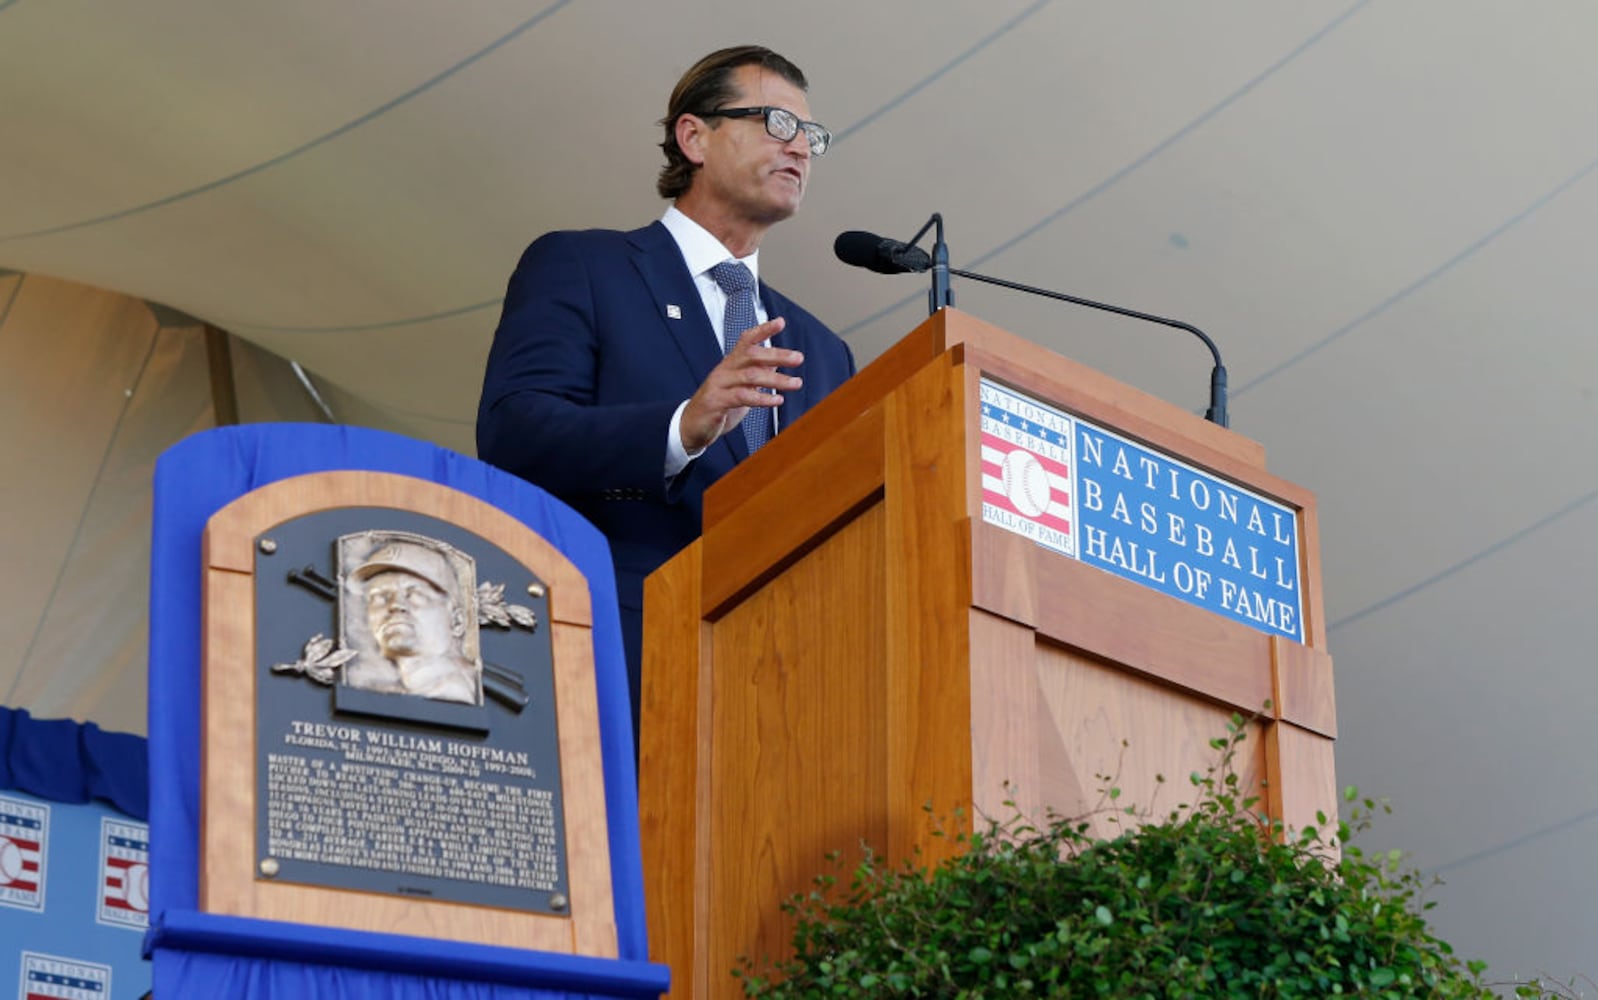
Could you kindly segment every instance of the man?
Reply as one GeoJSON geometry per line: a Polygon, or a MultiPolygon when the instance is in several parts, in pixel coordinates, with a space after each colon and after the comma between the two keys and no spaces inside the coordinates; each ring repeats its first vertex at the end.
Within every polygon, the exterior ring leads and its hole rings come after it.
{"type": "Polygon", "coordinates": [[[345,668],[344,682],[352,687],[476,705],[481,703],[481,668],[463,653],[463,641],[468,623],[458,595],[459,582],[446,557],[438,551],[413,542],[397,541],[384,545],[351,574],[351,588],[362,603],[355,613],[361,617],[375,644],[375,655],[361,655],[345,668]]]}
{"type": "Polygon", "coordinates": [[[799,209],[814,158],[825,152],[831,136],[809,118],[805,77],[791,62],[761,46],[742,46],[711,53],[688,71],[673,90],[663,124],[666,160],[656,190],[674,202],[660,221],[634,232],[595,231],[550,233],[529,246],[512,277],[487,368],[476,428],[479,457],[544,487],[579,510],[607,535],[614,556],[636,736],[640,682],[643,579],[701,533],[703,492],[769,436],[791,424],[855,371],[848,347],[815,318],[762,283],[758,283],[758,247],[769,229],[799,209]]]}

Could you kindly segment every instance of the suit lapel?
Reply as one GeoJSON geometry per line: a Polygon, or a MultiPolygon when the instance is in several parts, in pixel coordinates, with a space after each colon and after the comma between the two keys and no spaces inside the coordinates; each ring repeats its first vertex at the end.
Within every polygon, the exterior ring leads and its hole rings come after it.
{"type": "MultiPolygon", "coordinates": [[[[633,262],[650,294],[656,316],[660,318],[687,366],[692,386],[696,389],[721,359],[714,331],[700,295],[676,242],[663,224],[658,222],[628,234],[634,250],[633,262]]],[[[743,434],[736,429],[721,438],[709,451],[724,447],[728,449],[733,464],[747,458],[749,453],[743,434]]]]}
{"type": "Polygon", "coordinates": [[[687,365],[694,385],[698,385],[720,359],[713,330],[697,289],[677,246],[664,226],[658,222],[628,235],[634,248],[633,262],[649,291],[655,314],[663,324],[687,365]]]}

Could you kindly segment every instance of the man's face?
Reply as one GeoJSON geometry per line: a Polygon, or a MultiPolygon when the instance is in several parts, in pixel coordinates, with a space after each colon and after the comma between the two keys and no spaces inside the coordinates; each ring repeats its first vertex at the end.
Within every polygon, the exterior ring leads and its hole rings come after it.
{"type": "MultiPolygon", "coordinates": [[[[812,159],[804,130],[786,144],[768,135],[762,116],[736,119],[707,119],[716,126],[703,132],[703,162],[692,183],[736,216],[761,225],[770,225],[790,217],[800,207],[812,159]]],[[[775,106],[783,108],[808,121],[811,116],[804,92],[779,76],[758,66],[746,65],[735,70],[732,77],[739,93],[723,107],[775,106]]]]}
{"type": "Polygon", "coordinates": [[[412,574],[398,571],[387,571],[371,576],[366,585],[367,621],[379,649],[385,657],[444,656],[450,651],[453,632],[453,616],[448,597],[430,583],[412,574]]]}

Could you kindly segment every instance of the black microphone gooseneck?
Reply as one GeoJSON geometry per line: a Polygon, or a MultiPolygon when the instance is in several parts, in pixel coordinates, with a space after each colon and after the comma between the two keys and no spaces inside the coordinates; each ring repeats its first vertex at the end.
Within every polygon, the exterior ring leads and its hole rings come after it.
{"type": "Polygon", "coordinates": [[[933,251],[930,260],[932,283],[929,293],[929,315],[936,313],[941,307],[954,305],[953,294],[949,279],[952,272],[949,266],[948,250],[944,237],[943,221],[940,213],[935,212],[921,229],[907,242],[907,246],[914,247],[930,227],[935,227],[933,251]]]}
{"type": "Polygon", "coordinates": [[[1214,362],[1210,382],[1210,402],[1204,419],[1228,428],[1228,377],[1217,344],[1203,331],[1188,323],[959,269],[949,267],[941,214],[935,212],[926,225],[907,243],[860,231],[841,233],[834,245],[835,254],[845,263],[886,274],[932,272],[932,286],[929,296],[929,313],[954,303],[949,278],[953,275],[1184,330],[1198,337],[1210,351],[1214,362]],[[914,245],[928,230],[936,226],[934,249],[931,257],[914,245]]]}
{"type": "Polygon", "coordinates": [[[1230,426],[1227,408],[1228,388],[1228,376],[1217,346],[1211,338],[1200,329],[1185,322],[988,276],[960,269],[950,268],[951,274],[994,285],[1088,307],[1184,330],[1198,337],[1208,348],[1214,361],[1210,387],[1210,403],[1204,418],[1223,427],[1230,426]]]}

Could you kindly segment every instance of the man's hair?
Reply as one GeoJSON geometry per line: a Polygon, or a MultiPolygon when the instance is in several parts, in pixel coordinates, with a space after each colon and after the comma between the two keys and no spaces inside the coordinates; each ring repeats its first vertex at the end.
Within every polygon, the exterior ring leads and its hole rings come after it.
{"type": "MultiPolygon", "coordinates": [[[[808,90],[807,78],[795,64],[765,46],[743,45],[718,50],[703,58],[687,71],[678,82],[669,99],[667,115],[660,121],[665,134],[661,147],[667,159],[657,181],[657,191],[663,198],[674,199],[688,191],[697,166],[687,158],[677,143],[675,129],[678,119],[685,114],[719,109],[737,95],[732,76],[742,66],[755,65],[774,73],[801,90],[808,90]]],[[[721,119],[710,119],[710,128],[718,127],[721,119]]]]}

